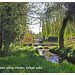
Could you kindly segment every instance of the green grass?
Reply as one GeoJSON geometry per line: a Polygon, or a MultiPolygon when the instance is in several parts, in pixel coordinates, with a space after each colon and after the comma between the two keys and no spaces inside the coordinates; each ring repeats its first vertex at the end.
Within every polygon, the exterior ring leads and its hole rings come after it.
{"type": "Polygon", "coordinates": [[[15,69],[15,68],[12,70],[13,69],[8,70],[10,69],[2,69],[4,70],[0,69],[1,74],[2,73],[74,73],[75,71],[75,66],[73,64],[69,63],[62,63],[59,65],[60,64],[55,64],[51,62],[46,60],[44,56],[40,56],[40,55],[36,53],[36,49],[32,46],[31,47],[27,46],[23,46],[19,45],[21,46],[16,46],[12,49],[11,50],[10,52],[9,50],[9,55],[5,57],[0,57],[0,67],[20,67],[25,67],[25,69],[15,69]],[[34,69],[26,69],[26,67],[34,67],[34,69]],[[36,69],[36,67],[40,67],[39,66],[43,68],[41,69],[36,69]]]}
{"type": "Polygon", "coordinates": [[[27,46],[28,44],[29,43],[26,43],[22,44],[22,46],[27,46]]]}
{"type": "Polygon", "coordinates": [[[42,42],[44,43],[41,43],[39,44],[43,46],[48,45],[58,45],[58,42],[42,42]]]}
{"type": "Polygon", "coordinates": [[[75,41],[67,41],[63,43],[67,46],[68,45],[75,45],[75,41]]]}
{"type": "Polygon", "coordinates": [[[65,48],[60,49],[57,47],[50,47],[50,50],[57,52],[57,53],[67,57],[73,59],[75,59],[75,46],[74,48],[75,45],[70,45],[68,46],[63,47],[65,48]]]}
{"type": "Polygon", "coordinates": [[[34,44],[30,43],[28,43],[26,42],[20,45],[25,46],[32,46],[34,44]]]}

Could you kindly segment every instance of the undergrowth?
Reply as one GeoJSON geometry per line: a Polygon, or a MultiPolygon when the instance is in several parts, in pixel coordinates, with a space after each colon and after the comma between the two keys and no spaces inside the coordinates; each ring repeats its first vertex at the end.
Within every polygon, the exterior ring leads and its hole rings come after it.
{"type": "Polygon", "coordinates": [[[75,66],[73,64],[69,63],[62,63],[59,65],[60,64],[55,64],[50,61],[47,61],[44,56],[40,56],[40,55],[36,53],[36,49],[32,46],[31,47],[27,46],[18,45],[20,46],[16,46],[12,49],[13,48],[10,48],[10,52],[9,52],[8,56],[4,57],[0,57],[0,68],[3,67],[14,67],[14,69],[0,69],[0,72],[3,73],[74,73],[75,71],[75,66]],[[24,69],[15,69],[15,67],[24,67],[24,69]],[[27,67],[31,67],[29,69],[25,68],[27,67]]]}

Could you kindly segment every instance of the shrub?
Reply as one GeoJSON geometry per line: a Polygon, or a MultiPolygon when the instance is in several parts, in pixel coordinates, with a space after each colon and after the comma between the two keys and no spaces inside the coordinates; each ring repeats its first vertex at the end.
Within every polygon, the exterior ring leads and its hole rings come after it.
{"type": "Polygon", "coordinates": [[[46,44],[42,44],[42,46],[46,46],[46,44]]]}
{"type": "Polygon", "coordinates": [[[38,46],[38,44],[34,44],[34,46],[38,46]]]}
{"type": "Polygon", "coordinates": [[[38,49],[43,49],[43,47],[39,47],[38,49]]]}
{"type": "Polygon", "coordinates": [[[49,47],[48,46],[44,46],[44,49],[49,49],[49,47]]]}
{"type": "Polygon", "coordinates": [[[32,43],[29,43],[28,46],[32,46],[32,43]]]}
{"type": "Polygon", "coordinates": [[[22,44],[22,46],[27,46],[28,44],[29,43],[26,43],[22,44]]]}

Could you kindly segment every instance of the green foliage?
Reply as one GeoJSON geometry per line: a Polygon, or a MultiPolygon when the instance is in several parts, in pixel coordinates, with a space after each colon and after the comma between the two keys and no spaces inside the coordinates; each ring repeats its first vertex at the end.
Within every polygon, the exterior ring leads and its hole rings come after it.
{"type": "MultiPolygon", "coordinates": [[[[45,15],[45,19],[44,17],[42,21],[41,19],[42,23],[42,35],[43,37],[44,35],[43,40],[45,36],[45,40],[46,39],[50,36],[54,36],[59,37],[60,30],[62,26],[63,20],[66,16],[67,15],[63,14],[63,11],[61,6],[63,6],[61,5],[65,3],[60,3],[54,2],[54,4],[52,3],[46,3],[45,7],[47,8],[45,15]]],[[[68,41],[72,41],[72,40],[75,35],[75,31],[74,27],[75,29],[75,25],[74,21],[70,20],[70,22],[69,20],[66,28],[65,28],[64,32],[63,36],[64,34],[64,42],[66,43],[68,41]]],[[[72,10],[72,12],[73,12],[73,11],[72,10]]]]}
{"type": "MultiPolygon", "coordinates": [[[[68,45],[70,46],[65,46],[64,48],[60,49],[57,47],[53,48],[53,47],[49,49],[51,50],[58,53],[59,54],[70,58],[71,56],[71,59],[75,59],[75,49],[73,45],[68,45]]],[[[75,44],[74,43],[74,45],[75,45],[75,44]]]]}
{"type": "Polygon", "coordinates": [[[28,43],[28,46],[32,46],[33,44],[32,43],[28,43]]]}
{"type": "Polygon", "coordinates": [[[44,42],[39,45],[46,46],[58,45],[58,43],[54,42],[44,42]]]}
{"type": "Polygon", "coordinates": [[[13,48],[13,51],[12,49],[10,53],[9,51],[9,55],[5,57],[1,58],[3,57],[0,57],[0,67],[5,67],[3,66],[8,67],[14,67],[12,71],[12,69],[5,69],[1,70],[0,68],[0,73],[75,73],[75,66],[73,64],[69,63],[62,63],[59,65],[60,64],[55,64],[51,62],[46,60],[44,56],[40,56],[40,55],[36,53],[36,49],[34,47],[30,47],[26,46],[27,47],[21,46],[15,46],[15,48],[13,48]],[[15,69],[15,67],[24,67],[24,69],[15,69]],[[34,69],[26,69],[26,67],[34,67],[34,69]],[[35,69],[38,67],[42,67],[42,69],[35,69]]]}
{"type": "Polygon", "coordinates": [[[2,40],[4,44],[3,43],[4,47],[4,50],[5,54],[8,54],[9,47],[12,42],[18,41],[18,42],[22,39],[24,34],[25,34],[25,29],[27,21],[27,10],[26,12],[27,8],[27,3],[19,2],[1,2],[0,5],[1,9],[0,7],[1,14],[0,12],[0,24],[1,22],[0,26],[1,24],[0,28],[2,25],[2,31],[3,37],[2,35],[2,40]]]}
{"type": "Polygon", "coordinates": [[[22,46],[27,46],[28,44],[29,43],[26,43],[22,44],[22,46]]]}
{"type": "Polygon", "coordinates": [[[66,44],[68,41],[72,41],[72,39],[73,39],[75,35],[74,36],[75,31],[74,27],[75,25],[74,23],[69,21],[64,33],[64,37],[66,44]]]}
{"type": "Polygon", "coordinates": [[[43,47],[38,47],[38,49],[43,49],[43,47]]]}
{"type": "Polygon", "coordinates": [[[44,49],[49,49],[49,47],[48,46],[44,46],[44,49]]]}
{"type": "Polygon", "coordinates": [[[62,25],[62,22],[64,15],[62,15],[63,10],[62,12],[61,10],[61,6],[60,8],[61,2],[60,4],[58,3],[53,3],[55,4],[51,3],[46,3],[45,7],[47,8],[45,15],[45,19],[42,20],[42,36],[45,36],[45,40],[46,39],[50,36],[54,36],[58,37],[59,36],[59,32],[62,25]]]}
{"type": "Polygon", "coordinates": [[[34,46],[38,46],[38,44],[34,44],[34,46]]]}

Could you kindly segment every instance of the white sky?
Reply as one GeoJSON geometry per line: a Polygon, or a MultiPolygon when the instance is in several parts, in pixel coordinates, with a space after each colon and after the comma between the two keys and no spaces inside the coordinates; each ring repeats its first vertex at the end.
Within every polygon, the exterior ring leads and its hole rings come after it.
{"type": "Polygon", "coordinates": [[[42,26],[41,28],[39,24],[35,25],[31,25],[29,27],[31,28],[29,29],[33,31],[33,33],[37,34],[38,32],[38,35],[41,30],[42,32],[42,26]],[[40,28],[39,29],[39,27],[40,27],[40,28]]]}
{"type": "MultiPolygon", "coordinates": [[[[40,22],[40,19],[37,18],[37,17],[40,17],[40,15],[33,12],[34,13],[30,12],[28,13],[28,22],[31,23],[30,25],[28,24],[29,27],[29,30],[32,30],[33,33],[37,34],[37,33],[39,34],[40,31],[42,31],[42,28],[40,27],[40,23],[39,23],[40,22]],[[31,18],[31,17],[36,17],[36,18],[31,18]],[[31,17],[30,16],[31,16],[31,17]],[[32,22],[32,23],[31,23],[32,22]]],[[[44,12],[43,9],[44,9],[44,5],[39,2],[39,3],[33,3],[33,6],[35,6],[35,8],[31,8],[31,10],[29,11],[34,10],[35,12],[41,13],[42,12],[43,13],[44,12]]],[[[32,5],[32,3],[29,4],[32,5]]],[[[41,16],[42,16],[42,13],[41,16]]]]}
{"type": "MultiPolygon", "coordinates": [[[[0,0],[0,2],[63,2],[63,0],[15,0],[17,1],[13,0],[0,0]]],[[[36,25],[30,25],[29,27],[35,34],[39,33],[40,30],[41,31],[42,28],[40,28],[40,29],[39,31],[39,27],[41,25],[38,24],[36,25]]],[[[64,3],[65,1],[68,2],[75,2],[75,0],[65,0],[64,3]]]]}

